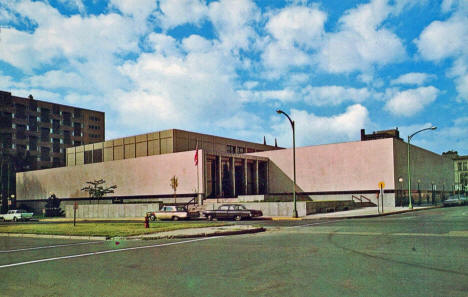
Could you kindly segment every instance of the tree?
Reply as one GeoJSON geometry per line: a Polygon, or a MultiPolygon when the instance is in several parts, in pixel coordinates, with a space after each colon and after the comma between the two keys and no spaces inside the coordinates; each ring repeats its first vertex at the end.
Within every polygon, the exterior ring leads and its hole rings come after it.
{"type": "Polygon", "coordinates": [[[104,188],[103,184],[105,183],[105,180],[102,179],[98,180],[85,182],[89,185],[81,189],[81,191],[83,191],[88,192],[89,196],[97,200],[101,199],[104,195],[110,193],[114,193],[114,189],[118,188],[117,187],[116,185],[113,185],[109,187],[105,188],[104,188]]]}

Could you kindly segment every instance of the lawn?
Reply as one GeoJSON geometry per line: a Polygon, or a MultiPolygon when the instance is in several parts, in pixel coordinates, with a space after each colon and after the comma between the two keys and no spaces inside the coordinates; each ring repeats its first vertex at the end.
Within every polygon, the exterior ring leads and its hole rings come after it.
{"type": "Polygon", "coordinates": [[[53,235],[96,236],[104,236],[109,237],[124,236],[128,236],[168,231],[191,228],[197,228],[219,226],[227,225],[226,223],[212,222],[164,222],[158,221],[150,223],[150,228],[145,228],[143,223],[77,223],[75,227],[72,223],[58,223],[36,224],[6,224],[0,225],[0,233],[44,234],[53,235]]]}

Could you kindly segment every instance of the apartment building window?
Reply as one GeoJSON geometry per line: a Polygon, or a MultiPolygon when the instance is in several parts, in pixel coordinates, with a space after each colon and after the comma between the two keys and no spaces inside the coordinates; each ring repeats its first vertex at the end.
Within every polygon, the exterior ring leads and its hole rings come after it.
{"type": "Polygon", "coordinates": [[[61,163],[60,158],[54,157],[53,160],[53,167],[60,167],[61,165],[61,163]]]}
{"type": "Polygon", "coordinates": [[[41,108],[41,122],[45,123],[49,123],[50,121],[50,110],[46,108],[41,108]]]}
{"type": "Polygon", "coordinates": [[[33,100],[30,100],[29,103],[29,110],[35,112],[37,111],[37,102],[33,100]]]}
{"type": "Polygon", "coordinates": [[[245,148],[243,147],[237,147],[237,153],[241,154],[245,153],[245,148]]]}
{"type": "Polygon", "coordinates": [[[81,110],[77,109],[74,109],[74,118],[77,119],[81,118],[82,114],[81,115],[81,110]]]}
{"type": "Polygon", "coordinates": [[[21,119],[26,119],[26,106],[21,104],[15,104],[15,117],[21,119]]]}
{"type": "Polygon", "coordinates": [[[74,141],[74,146],[80,146],[82,144],[81,141],[74,141]]]}
{"type": "Polygon", "coordinates": [[[58,105],[54,105],[52,106],[53,114],[56,115],[60,115],[60,109],[58,105]]]}
{"type": "Polygon", "coordinates": [[[37,130],[37,117],[35,116],[29,116],[28,120],[29,130],[32,131],[36,132],[37,130]]]}
{"type": "Polygon", "coordinates": [[[468,163],[467,162],[463,162],[463,171],[467,171],[468,169],[467,164],[468,166],[468,163]]]}
{"type": "Polygon", "coordinates": [[[64,143],[68,145],[72,144],[71,143],[71,138],[70,131],[65,130],[64,132],[63,130],[64,134],[64,143]]]}
{"type": "Polygon", "coordinates": [[[32,151],[36,151],[37,149],[37,137],[33,136],[30,136],[29,139],[29,150],[32,151]]]}
{"type": "Polygon", "coordinates": [[[24,125],[18,124],[16,127],[16,138],[19,139],[25,139],[26,137],[25,133],[26,129],[26,125],[24,125]]]}
{"type": "Polygon", "coordinates": [[[56,138],[54,138],[53,141],[53,152],[56,153],[60,153],[60,139],[56,138]]]}
{"type": "Polygon", "coordinates": [[[462,162],[459,162],[457,163],[458,167],[458,171],[462,171],[462,162]]]}
{"type": "Polygon", "coordinates": [[[25,152],[26,150],[26,145],[24,145],[18,144],[17,147],[17,151],[21,152],[25,152]]]}
{"type": "Polygon", "coordinates": [[[41,151],[40,158],[41,161],[50,161],[50,157],[49,152],[50,154],[50,148],[48,147],[41,147],[41,151]]]}
{"type": "Polygon", "coordinates": [[[1,146],[4,148],[11,148],[12,146],[12,134],[10,133],[1,133],[0,136],[1,146]]]}
{"type": "Polygon", "coordinates": [[[0,112],[0,128],[12,128],[12,114],[10,113],[4,112],[0,112]]]}
{"type": "Polygon", "coordinates": [[[44,142],[49,142],[49,138],[50,130],[49,128],[41,128],[41,141],[44,142]]]}
{"type": "Polygon", "coordinates": [[[12,106],[13,102],[11,96],[3,94],[1,94],[0,97],[0,105],[5,106],[12,106]]]}
{"type": "Polygon", "coordinates": [[[60,134],[60,121],[55,119],[53,119],[52,124],[53,133],[56,134],[60,134]]]}
{"type": "Polygon", "coordinates": [[[73,123],[74,132],[74,136],[79,137],[81,136],[81,123],[80,123],[74,122],[76,123],[73,123]]]}
{"type": "Polygon", "coordinates": [[[255,149],[251,148],[247,148],[247,153],[254,153],[255,151],[255,149]]]}
{"type": "Polygon", "coordinates": [[[67,126],[71,126],[71,113],[69,112],[63,112],[62,114],[63,120],[63,124],[67,126]]]}

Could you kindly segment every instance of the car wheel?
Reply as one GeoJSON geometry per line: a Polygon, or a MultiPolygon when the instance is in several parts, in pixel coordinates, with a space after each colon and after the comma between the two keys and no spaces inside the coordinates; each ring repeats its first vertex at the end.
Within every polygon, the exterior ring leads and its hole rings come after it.
{"type": "Polygon", "coordinates": [[[208,215],[207,218],[210,222],[211,221],[213,220],[213,216],[212,215],[208,215]]]}
{"type": "Polygon", "coordinates": [[[179,219],[179,217],[175,216],[171,219],[174,221],[178,221],[179,219]]]}
{"type": "Polygon", "coordinates": [[[241,221],[242,219],[241,215],[237,215],[233,218],[237,221],[241,221]]]}
{"type": "Polygon", "coordinates": [[[150,218],[151,221],[155,221],[156,219],[155,215],[151,215],[150,218]]]}

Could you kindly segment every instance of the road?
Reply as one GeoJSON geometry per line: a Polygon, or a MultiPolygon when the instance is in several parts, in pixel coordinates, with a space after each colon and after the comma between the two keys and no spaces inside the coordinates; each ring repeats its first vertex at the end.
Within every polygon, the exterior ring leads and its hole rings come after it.
{"type": "Polygon", "coordinates": [[[468,206],[437,209],[376,218],[339,220],[331,222],[321,221],[279,222],[255,222],[267,225],[268,231],[264,233],[188,240],[122,241],[90,242],[63,240],[14,238],[0,238],[0,271],[2,278],[0,285],[0,295],[5,296],[401,296],[468,296],[468,206]]]}

